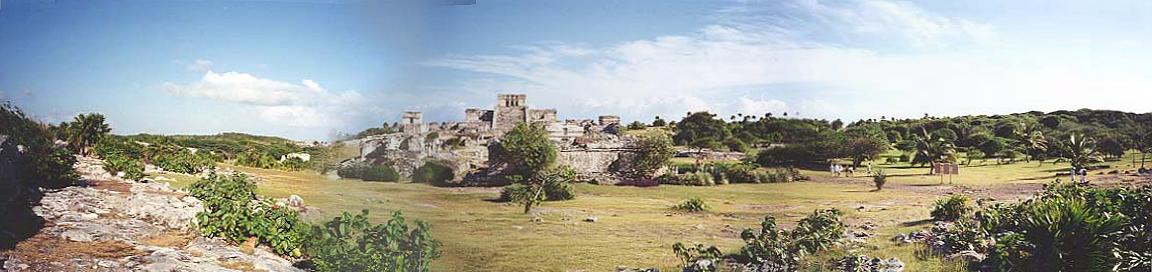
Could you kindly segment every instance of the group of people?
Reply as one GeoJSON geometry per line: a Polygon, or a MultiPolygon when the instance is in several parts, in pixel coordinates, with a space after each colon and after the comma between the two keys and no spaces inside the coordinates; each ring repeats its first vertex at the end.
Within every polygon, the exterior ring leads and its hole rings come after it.
{"type": "MultiPolygon", "coordinates": [[[[849,165],[844,165],[833,163],[831,163],[829,167],[829,172],[838,177],[852,177],[857,169],[853,166],[849,165]]],[[[867,174],[871,176],[872,170],[871,162],[867,166],[867,174]]]]}
{"type": "Polygon", "coordinates": [[[1077,179],[1079,179],[1079,183],[1086,184],[1087,184],[1087,180],[1086,179],[1088,172],[1087,168],[1081,167],[1078,170],[1076,167],[1072,167],[1070,171],[1071,175],[1071,180],[1076,183],[1077,179]]]}

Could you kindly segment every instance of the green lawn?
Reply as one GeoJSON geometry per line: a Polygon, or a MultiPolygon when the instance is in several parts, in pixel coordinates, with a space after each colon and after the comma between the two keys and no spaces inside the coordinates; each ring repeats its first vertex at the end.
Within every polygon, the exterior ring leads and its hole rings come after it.
{"type": "MultiPolygon", "coordinates": [[[[669,247],[678,241],[716,245],[726,252],[734,252],[740,248],[739,232],[745,228],[756,228],[764,215],[774,215],[786,228],[815,209],[836,208],[843,210],[850,225],[871,222],[880,226],[867,246],[852,253],[899,258],[907,263],[909,271],[950,271],[963,270],[955,263],[942,261],[938,258],[917,259],[914,246],[898,246],[888,240],[894,235],[927,228],[925,224],[912,224],[927,219],[931,203],[955,186],[940,186],[938,177],[926,176],[927,168],[911,168],[906,164],[888,165],[876,163],[875,167],[884,169],[891,175],[890,184],[904,185],[875,192],[867,177],[835,178],[825,171],[803,171],[817,181],[773,184],[737,184],[709,187],[664,186],[645,188],[576,184],[577,199],[569,201],[545,203],[530,215],[523,215],[519,206],[488,201],[499,196],[499,188],[440,188],[422,184],[361,182],[306,172],[291,172],[228,166],[258,176],[260,193],[275,197],[302,195],[307,205],[318,207],[319,211],[308,217],[315,221],[329,218],[343,211],[372,210],[373,219],[381,223],[390,212],[400,210],[409,217],[431,222],[433,236],[444,243],[442,258],[434,262],[435,271],[612,271],[619,265],[634,267],[656,267],[673,272],[678,264],[669,247]],[[672,211],[670,207],[693,196],[702,197],[712,208],[711,213],[687,214],[672,211]],[[582,222],[588,216],[599,217],[596,223],[582,222]],[[913,190],[909,188],[936,188],[940,190],[913,190]],[[542,222],[532,222],[534,217],[542,218],[542,222]]],[[[1040,165],[1036,162],[998,165],[991,161],[981,167],[978,160],[973,166],[963,166],[954,183],[971,187],[1004,188],[1021,183],[1047,183],[1068,165],[1061,163],[1040,165]]],[[[1128,170],[1129,160],[1107,163],[1128,170]]]]}
{"type": "MultiPolygon", "coordinates": [[[[321,216],[311,217],[317,220],[330,217],[342,211],[372,210],[375,220],[383,220],[390,211],[400,210],[410,217],[426,220],[432,224],[434,236],[444,243],[444,257],[434,263],[437,271],[612,271],[618,266],[674,268],[678,264],[670,249],[671,244],[679,241],[717,245],[726,251],[736,251],[740,248],[739,231],[757,226],[764,215],[774,215],[787,227],[815,209],[837,208],[846,212],[848,221],[854,223],[870,222],[904,231],[900,224],[928,218],[926,205],[937,196],[897,190],[872,192],[870,183],[848,184],[824,182],[811,182],[768,184],[739,184],[710,187],[661,186],[653,188],[643,188],[576,184],[577,198],[570,201],[545,203],[531,215],[523,215],[519,206],[487,201],[498,196],[499,188],[440,188],[422,184],[400,183],[375,183],[339,179],[306,172],[294,172],[234,167],[261,177],[259,188],[262,194],[279,197],[295,194],[302,196],[307,205],[319,207],[321,216]],[[700,214],[684,214],[672,211],[670,207],[692,196],[701,196],[712,208],[711,212],[700,214]],[[589,215],[600,219],[594,223],[582,222],[589,215]],[[542,218],[543,222],[531,222],[534,215],[542,218]]],[[[876,248],[865,250],[885,256],[894,256],[910,262],[911,268],[937,268],[939,261],[915,262],[911,247],[905,250],[894,247],[886,234],[875,239],[876,248]]]]}

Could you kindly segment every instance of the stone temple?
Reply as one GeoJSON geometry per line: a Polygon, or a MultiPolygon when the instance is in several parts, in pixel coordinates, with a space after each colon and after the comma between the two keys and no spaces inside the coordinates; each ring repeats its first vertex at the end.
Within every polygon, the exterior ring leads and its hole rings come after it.
{"type": "Polygon", "coordinates": [[[402,114],[397,133],[370,136],[359,140],[361,156],[355,160],[362,162],[391,164],[402,174],[408,175],[417,167],[428,161],[434,161],[451,166],[458,171],[458,177],[470,171],[487,167],[488,145],[519,124],[526,123],[540,125],[546,128],[551,140],[559,147],[558,164],[570,166],[584,175],[608,175],[613,171],[612,167],[622,165],[618,161],[634,151],[634,139],[617,135],[621,121],[619,117],[611,115],[600,116],[596,119],[572,119],[559,121],[556,109],[545,108],[541,109],[529,108],[525,94],[498,94],[495,105],[491,109],[469,108],[464,111],[464,120],[460,122],[423,122],[421,112],[409,111],[402,114]]]}

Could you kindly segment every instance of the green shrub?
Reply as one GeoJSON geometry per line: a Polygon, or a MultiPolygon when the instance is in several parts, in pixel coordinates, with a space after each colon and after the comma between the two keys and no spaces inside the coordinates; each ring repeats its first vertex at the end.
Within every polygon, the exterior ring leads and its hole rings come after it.
{"type": "Polygon", "coordinates": [[[937,235],[946,254],[964,250],[972,250],[989,256],[983,261],[971,265],[990,271],[1146,271],[1152,268],[1152,233],[1146,231],[1152,222],[1148,211],[1152,206],[1152,186],[1138,189],[1118,188],[1093,188],[1075,185],[1051,185],[1034,198],[1011,204],[998,204],[982,208],[969,220],[960,220],[943,232],[937,235]]]}
{"type": "Polygon", "coordinates": [[[576,198],[572,188],[570,184],[571,180],[563,182],[548,182],[544,184],[544,190],[545,200],[550,201],[555,201],[570,200],[576,198]]]}
{"type": "Polygon", "coordinates": [[[337,175],[342,178],[357,179],[361,178],[363,173],[367,167],[363,164],[352,164],[350,165],[346,165],[340,166],[337,170],[337,175]]]}
{"type": "Polygon", "coordinates": [[[24,147],[25,162],[20,164],[17,171],[23,175],[24,179],[31,187],[58,188],[77,184],[79,176],[72,167],[76,160],[71,151],[66,147],[54,145],[55,135],[48,127],[28,117],[18,108],[8,103],[2,103],[0,107],[0,134],[10,136],[9,141],[24,147]]]}
{"type": "Polygon", "coordinates": [[[728,166],[724,174],[728,181],[732,183],[758,183],[757,173],[758,167],[755,165],[748,163],[742,163],[728,166]]]}
{"type": "Polygon", "coordinates": [[[528,199],[532,197],[534,194],[529,187],[523,184],[517,183],[512,184],[502,188],[500,196],[498,199],[499,201],[508,202],[517,202],[515,203],[523,202],[528,199]]]}
{"type": "Polygon", "coordinates": [[[196,216],[201,233],[208,237],[221,237],[234,243],[240,243],[254,236],[260,244],[268,245],[278,254],[294,256],[301,256],[301,248],[305,238],[307,225],[299,219],[297,212],[281,207],[275,207],[270,200],[258,198],[255,192],[256,186],[254,182],[248,180],[247,176],[241,173],[236,173],[230,176],[219,176],[211,172],[208,177],[198,180],[189,187],[189,193],[203,202],[204,210],[196,216]]]}
{"type": "Polygon", "coordinates": [[[766,216],[761,224],[761,228],[758,232],[751,229],[745,229],[741,234],[741,238],[745,241],[745,245],[736,256],[737,261],[756,264],[770,264],[783,270],[780,271],[797,271],[802,257],[830,249],[838,243],[843,238],[846,228],[839,217],[843,214],[838,210],[831,209],[829,210],[818,210],[798,222],[797,226],[791,231],[778,229],[774,217],[766,216]]]}
{"type": "Polygon", "coordinates": [[[114,175],[120,172],[124,173],[123,178],[131,180],[141,180],[144,176],[143,171],[145,167],[144,162],[138,159],[131,158],[122,154],[113,152],[101,155],[104,157],[104,169],[114,175]]]}
{"type": "Polygon", "coordinates": [[[748,145],[743,141],[738,138],[733,137],[724,140],[723,143],[728,150],[734,152],[740,152],[742,153],[748,151],[748,145]]]}
{"type": "Polygon", "coordinates": [[[873,181],[877,191],[878,191],[882,190],[884,185],[886,182],[887,177],[886,173],[882,170],[877,170],[874,175],[873,177],[873,181]]]}
{"type": "Polygon", "coordinates": [[[385,224],[372,225],[368,220],[368,210],[364,210],[356,216],[346,212],[321,226],[312,226],[309,237],[305,244],[307,254],[318,271],[429,271],[431,261],[440,257],[441,243],[430,236],[428,223],[416,220],[415,228],[411,229],[400,212],[394,212],[390,220],[385,224]]]}
{"type": "Polygon", "coordinates": [[[437,163],[429,162],[418,168],[413,172],[412,181],[420,183],[427,183],[437,185],[443,185],[454,178],[454,174],[451,168],[437,163]]]}
{"type": "Polygon", "coordinates": [[[674,209],[689,212],[703,212],[708,211],[709,207],[701,198],[697,197],[693,197],[686,200],[680,204],[675,206],[674,209]]]}
{"type": "Polygon", "coordinates": [[[680,185],[701,186],[711,186],[715,185],[712,174],[701,172],[697,172],[679,176],[680,185]]]}
{"type": "Polygon", "coordinates": [[[931,213],[934,220],[945,221],[955,221],[973,212],[973,208],[970,203],[971,201],[969,197],[964,195],[953,195],[948,198],[937,200],[931,213]]]}
{"type": "Polygon", "coordinates": [[[680,259],[685,271],[713,272],[717,270],[715,264],[723,255],[719,249],[714,246],[706,247],[702,244],[697,244],[693,247],[689,247],[680,242],[676,242],[672,247],[674,254],[680,259]],[[690,267],[700,260],[709,260],[712,265],[708,267],[690,267]]]}
{"type": "Polygon", "coordinates": [[[360,178],[365,181],[374,181],[395,182],[399,180],[399,173],[391,167],[384,165],[371,165],[373,166],[368,166],[363,169],[360,178]]]}

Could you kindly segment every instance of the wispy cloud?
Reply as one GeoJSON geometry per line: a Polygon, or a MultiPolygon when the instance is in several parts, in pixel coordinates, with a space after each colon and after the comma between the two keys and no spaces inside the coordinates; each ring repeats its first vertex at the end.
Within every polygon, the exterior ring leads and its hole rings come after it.
{"type": "Polygon", "coordinates": [[[213,62],[206,60],[201,59],[197,59],[189,64],[185,67],[190,71],[203,73],[212,70],[213,62]]]}
{"type": "Polygon", "coordinates": [[[1116,98],[1152,82],[1132,72],[1104,71],[1067,62],[1059,56],[1003,53],[995,26],[934,13],[907,2],[872,0],[836,1],[794,0],[744,4],[716,11],[713,22],[688,33],[628,41],[601,48],[583,48],[560,43],[524,47],[524,53],[504,55],[452,55],[428,61],[424,65],[475,72],[478,78],[464,82],[458,88],[484,92],[526,92],[538,104],[557,107],[569,114],[618,113],[630,118],[647,119],[654,115],[681,115],[687,111],[708,110],[724,114],[802,111],[806,116],[836,118],[867,118],[898,115],[912,117],[926,112],[949,114],[1124,105],[1139,108],[1135,103],[1116,98]],[[1078,104],[1072,97],[1086,89],[1101,90],[1115,95],[1094,100],[1094,105],[1078,104]],[[788,89],[795,94],[787,95],[780,89],[788,89]]]}
{"type": "Polygon", "coordinates": [[[329,91],[313,80],[303,79],[298,84],[258,77],[252,74],[237,72],[227,72],[219,73],[209,70],[197,81],[184,84],[165,82],[161,87],[172,94],[232,103],[248,107],[265,120],[274,124],[301,127],[338,127],[351,118],[348,108],[360,106],[364,99],[357,91],[347,91],[338,93],[329,91]]]}
{"type": "Polygon", "coordinates": [[[526,53],[517,55],[455,55],[427,61],[426,65],[500,76],[499,80],[466,82],[463,88],[514,91],[536,94],[549,104],[571,105],[576,110],[614,112],[637,117],[655,114],[679,114],[687,110],[744,111],[750,114],[761,114],[766,111],[784,111],[790,108],[783,100],[744,95],[733,97],[729,89],[782,84],[823,82],[868,81],[847,74],[876,69],[875,65],[894,66],[906,60],[881,55],[871,49],[854,47],[841,43],[844,37],[893,37],[903,45],[915,47],[935,46],[955,38],[971,39],[989,33],[988,27],[960,19],[949,18],[929,13],[908,4],[882,1],[851,1],[846,4],[832,5],[817,1],[787,1],[776,6],[750,5],[722,9],[715,14],[716,22],[702,27],[691,33],[624,42],[605,48],[583,48],[561,44],[522,47],[526,53]],[[818,34],[832,35],[826,38],[814,37],[818,34]]]}

